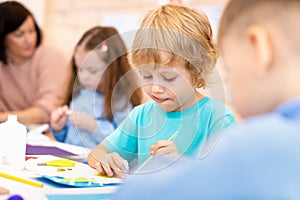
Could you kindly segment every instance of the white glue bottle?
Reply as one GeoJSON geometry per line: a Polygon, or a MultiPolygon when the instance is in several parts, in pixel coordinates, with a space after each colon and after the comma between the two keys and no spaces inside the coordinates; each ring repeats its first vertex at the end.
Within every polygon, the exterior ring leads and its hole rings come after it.
{"type": "Polygon", "coordinates": [[[18,122],[17,117],[16,115],[8,115],[7,121],[3,123],[0,124],[0,167],[11,169],[21,170],[24,169],[26,152],[26,139],[27,131],[26,126],[18,122]]]}

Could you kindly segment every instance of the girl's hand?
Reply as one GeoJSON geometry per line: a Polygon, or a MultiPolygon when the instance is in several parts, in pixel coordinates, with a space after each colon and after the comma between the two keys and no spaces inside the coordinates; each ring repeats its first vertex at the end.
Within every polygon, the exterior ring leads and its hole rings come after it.
{"type": "Polygon", "coordinates": [[[67,115],[67,114],[69,111],[68,105],[67,107],[66,105],[62,107],[59,107],[54,111],[51,113],[51,117],[50,122],[51,126],[53,129],[54,130],[58,132],[58,131],[62,130],[66,123],[67,115]]]}
{"type": "Polygon", "coordinates": [[[92,133],[95,131],[97,124],[97,120],[96,120],[87,114],[82,112],[77,112],[73,111],[75,112],[70,112],[69,118],[71,123],[79,129],[84,130],[86,130],[92,133]]]}
{"type": "Polygon", "coordinates": [[[118,177],[123,178],[125,178],[125,176],[122,170],[129,170],[128,167],[128,162],[122,158],[119,154],[114,152],[115,153],[110,153],[106,154],[103,158],[98,160],[98,161],[95,165],[96,170],[101,174],[105,174],[109,176],[113,176],[115,173],[118,177]]]}
{"type": "Polygon", "coordinates": [[[168,154],[178,154],[178,150],[177,147],[173,141],[167,140],[160,140],[155,143],[157,144],[152,145],[150,149],[151,153],[151,155],[160,156],[168,154]]]}

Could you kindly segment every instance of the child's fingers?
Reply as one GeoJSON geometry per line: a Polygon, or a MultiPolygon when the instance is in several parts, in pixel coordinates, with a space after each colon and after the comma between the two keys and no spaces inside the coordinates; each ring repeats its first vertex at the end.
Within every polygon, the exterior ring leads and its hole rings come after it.
{"type": "Polygon", "coordinates": [[[177,147],[174,145],[170,145],[165,147],[160,148],[156,151],[155,156],[160,156],[168,154],[177,154],[178,152],[177,147]]]}
{"type": "Polygon", "coordinates": [[[66,117],[64,113],[63,115],[62,108],[63,107],[60,107],[58,108],[54,111],[51,113],[51,117],[50,121],[52,128],[56,131],[57,131],[61,130],[64,125],[66,121],[66,117]]]}
{"type": "Polygon", "coordinates": [[[56,116],[57,114],[60,118],[64,117],[69,114],[70,110],[69,110],[68,106],[64,105],[66,106],[64,106],[57,108],[56,112],[56,116]]]}
{"type": "Polygon", "coordinates": [[[68,112],[69,111],[69,107],[66,105],[65,104],[62,108],[62,109],[64,112],[68,112]]]}
{"type": "Polygon", "coordinates": [[[99,162],[106,175],[111,176],[113,176],[113,172],[109,163],[107,160],[104,159],[100,161],[99,162]]]}
{"type": "Polygon", "coordinates": [[[59,108],[58,108],[51,113],[51,118],[53,121],[57,121],[57,119],[58,119],[60,115],[59,108]]]}
{"type": "Polygon", "coordinates": [[[57,110],[57,114],[60,116],[63,115],[64,111],[63,112],[63,107],[59,107],[57,110]]]}
{"type": "Polygon", "coordinates": [[[67,106],[64,111],[66,115],[72,115],[73,113],[67,106]]]}
{"type": "Polygon", "coordinates": [[[126,167],[124,163],[124,159],[117,153],[111,153],[111,156],[113,161],[117,167],[121,169],[125,169],[126,167]]]}
{"type": "Polygon", "coordinates": [[[118,177],[123,178],[125,177],[124,173],[122,172],[122,168],[124,167],[123,164],[123,159],[116,153],[114,154],[113,154],[109,157],[108,162],[110,166],[113,171],[118,177]],[[122,167],[118,166],[120,163],[119,159],[120,161],[121,159],[121,165],[122,167]]]}
{"type": "Polygon", "coordinates": [[[111,167],[115,174],[120,178],[125,178],[125,176],[121,169],[116,166],[117,165],[112,165],[111,167]]]}
{"type": "Polygon", "coordinates": [[[160,140],[156,142],[156,144],[151,146],[150,150],[152,155],[156,155],[156,154],[158,150],[158,149],[168,146],[172,143],[172,141],[166,140],[160,140]]]}
{"type": "Polygon", "coordinates": [[[66,115],[65,107],[66,106],[62,107],[57,108],[57,109],[54,113],[54,118],[58,119],[57,120],[58,122],[58,120],[66,115]]]}
{"type": "Polygon", "coordinates": [[[104,175],[105,173],[104,169],[103,169],[101,164],[99,163],[101,162],[97,162],[95,165],[95,168],[99,173],[104,175]]]}
{"type": "Polygon", "coordinates": [[[166,154],[171,151],[168,147],[161,147],[163,148],[159,148],[155,153],[155,156],[161,156],[166,154]]]}

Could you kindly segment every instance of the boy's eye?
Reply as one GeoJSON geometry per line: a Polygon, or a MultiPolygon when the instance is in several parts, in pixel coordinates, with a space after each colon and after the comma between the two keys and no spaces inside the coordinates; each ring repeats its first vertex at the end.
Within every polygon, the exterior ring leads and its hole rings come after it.
{"type": "Polygon", "coordinates": [[[168,82],[172,82],[176,80],[175,79],[178,77],[166,78],[168,77],[163,77],[164,81],[168,82]]]}
{"type": "Polygon", "coordinates": [[[144,79],[151,79],[152,77],[153,76],[149,73],[144,73],[140,72],[140,74],[143,80],[144,79]]]}
{"type": "Polygon", "coordinates": [[[142,75],[142,78],[145,79],[151,79],[152,77],[152,75],[142,75]]]}

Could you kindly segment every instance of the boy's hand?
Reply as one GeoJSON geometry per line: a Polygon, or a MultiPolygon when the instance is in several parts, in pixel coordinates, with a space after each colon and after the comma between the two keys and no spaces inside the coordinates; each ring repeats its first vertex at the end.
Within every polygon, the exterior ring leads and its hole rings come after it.
{"type": "Polygon", "coordinates": [[[150,149],[151,153],[151,155],[160,156],[168,154],[178,154],[178,150],[177,147],[174,142],[173,142],[169,140],[160,140],[155,143],[157,144],[152,145],[150,149]]]}
{"type": "Polygon", "coordinates": [[[105,174],[109,176],[113,176],[115,173],[118,177],[123,178],[125,178],[125,176],[122,170],[129,170],[128,167],[128,162],[122,158],[119,154],[114,152],[115,153],[110,153],[106,154],[103,158],[98,161],[95,166],[96,170],[101,174],[105,174]]]}
{"type": "Polygon", "coordinates": [[[69,111],[68,105],[67,107],[66,105],[62,107],[59,107],[54,111],[51,113],[51,117],[50,121],[51,127],[54,129],[52,130],[58,131],[62,130],[66,123],[67,115],[67,114],[69,111]]]}
{"type": "Polygon", "coordinates": [[[92,133],[95,131],[97,124],[97,120],[96,120],[87,114],[82,112],[77,112],[73,111],[75,112],[71,112],[69,116],[70,122],[79,129],[84,130],[86,130],[92,133]]]}

